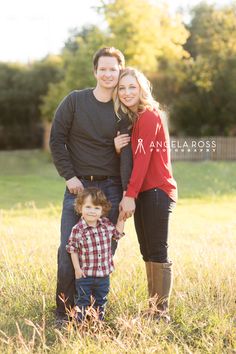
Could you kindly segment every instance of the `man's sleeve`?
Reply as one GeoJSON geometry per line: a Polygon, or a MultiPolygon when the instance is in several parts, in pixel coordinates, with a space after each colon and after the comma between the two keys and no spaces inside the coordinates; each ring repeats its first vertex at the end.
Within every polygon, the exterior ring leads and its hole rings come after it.
{"type": "MultiPolygon", "coordinates": [[[[120,171],[123,190],[126,191],[132,171],[133,163],[131,144],[130,142],[127,146],[121,149],[120,158],[120,171]]],[[[123,134],[127,133],[131,136],[132,128],[132,124],[128,118],[127,116],[122,116],[121,120],[120,120],[118,125],[118,129],[122,135],[123,134]]]]}
{"type": "Polygon", "coordinates": [[[62,100],[57,109],[55,113],[54,118],[52,125],[50,137],[50,147],[53,159],[53,161],[60,176],[64,177],[67,181],[68,180],[76,175],[75,174],[68,151],[66,146],[72,123],[74,115],[74,108],[73,101],[75,97],[76,92],[72,92],[62,100]]]}

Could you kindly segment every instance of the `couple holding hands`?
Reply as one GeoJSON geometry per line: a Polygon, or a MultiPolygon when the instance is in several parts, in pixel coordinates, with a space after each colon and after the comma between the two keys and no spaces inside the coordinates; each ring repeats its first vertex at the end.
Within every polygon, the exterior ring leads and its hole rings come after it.
{"type": "Polygon", "coordinates": [[[152,95],[150,84],[146,77],[137,69],[125,66],[124,56],[117,48],[106,47],[97,51],[93,58],[93,68],[97,87],[72,92],[62,100],[56,111],[51,130],[50,145],[54,163],[59,173],[66,181],[61,222],[61,240],[58,252],[58,264],[56,302],[56,317],[58,326],[68,320],[66,309],[76,308],[76,319],[81,323],[86,317],[86,310],[91,304],[91,294],[94,298],[93,307],[97,310],[99,318],[103,320],[106,301],[109,290],[109,275],[113,270],[113,256],[116,250],[118,240],[123,236],[124,222],[134,214],[135,227],[142,257],[145,263],[147,278],[149,305],[147,313],[155,320],[164,319],[167,323],[170,319],[168,311],[169,301],[172,285],[172,263],[168,257],[168,232],[169,216],[177,200],[177,186],[172,174],[170,156],[168,128],[164,116],[152,95]]]}

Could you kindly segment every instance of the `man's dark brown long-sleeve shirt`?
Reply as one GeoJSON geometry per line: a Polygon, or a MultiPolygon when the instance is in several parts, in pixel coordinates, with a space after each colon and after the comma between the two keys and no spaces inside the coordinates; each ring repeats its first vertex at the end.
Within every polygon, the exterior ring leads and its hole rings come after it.
{"type": "Polygon", "coordinates": [[[125,148],[122,149],[120,156],[117,155],[114,146],[114,138],[119,130],[122,133],[129,133],[130,121],[125,117],[119,120],[115,114],[112,100],[108,102],[101,102],[96,99],[93,93],[93,89],[86,89],[79,91],[73,91],[61,102],[56,111],[52,127],[50,139],[50,146],[54,162],[59,174],[67,180],[75,176],[92,175],[121,176],[123,189],[126,189],[132,169],[132,156],[130,144],[125,148]]]}

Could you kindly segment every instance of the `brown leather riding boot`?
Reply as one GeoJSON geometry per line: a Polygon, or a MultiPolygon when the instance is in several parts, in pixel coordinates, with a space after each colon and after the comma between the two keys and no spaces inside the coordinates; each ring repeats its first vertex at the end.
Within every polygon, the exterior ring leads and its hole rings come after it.
{"type": "Polygon", "coordinates": [[[152,277],[152,262],[148,261],[149,262],[145,262],[146,274],[147,281],[148,303],[148,308],[142,311],[141,312],[142,317],[147,318],[148,318],[153,315],[152,304],[152,299],[153,295],[152,286],[153,282],[152,277]]]}
{"type": "Polygon", "coordinates": [[[172,270],[172,262],[168,263],[160,263],[152,262],[152,305],[154,314],[154,318],[159,321],[161,319],[167,322],[170,322],[170,317],[168,313],[169,307],[169,300],[172,288],[173,279],[172,270]]]}
{"type": "Polygon", "coordinates": [[[153,297],[152,286],[152,262],[145,262],[146,271],[147,283],[148,293],[148,297],[149,299],[153,297]]]}

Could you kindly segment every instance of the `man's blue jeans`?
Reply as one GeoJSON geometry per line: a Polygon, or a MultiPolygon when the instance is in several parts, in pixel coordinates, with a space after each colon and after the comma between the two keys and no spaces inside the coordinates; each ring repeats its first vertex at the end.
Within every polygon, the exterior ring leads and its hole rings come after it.
{"type": "Polygon", "coordinates": [[[91,305],[93,305],[93,308],[98,312],[100,321],[104,319],[105,306],[107,301],[107,296],[109,292],[110,281],[109,275],[104,277],[93,277],[89,276],[85,278],[75,279],[76,290],[76,294],[75,305],[79,307],[79,311],[76,318],[79,322],[83,321],[86,317],[86,309],[91,305]],[[93,304],[91,304],[91,296],[95,299],[93,304]]]}
{"type": "MultiPolygon", "coordinates": [[[[70,255],[66,250],[66,245],[71,232],[72,227],[78,222],[79,217],[74,210],[74,205],[75,195],[70,193],[66,187],[66,189],[64,196],[61,224],[61,240],[58,252],[58,265],[57,278],[56,301],[57,308],[56,309],[56,313],[58,317],[63,317],[66,313],[66,308],[74,307],[75,283],[74,270],[70,255]],[[62,302],[61,298],[64,299],[62,302]]],[[[119,212],[119,203],[122,197],[122,187],[120,177],[112,177],[102,181],[93,181],[93,182],[81,179],[81,181],[85,187],[96,187],[101,189],[105,194],[108,200],[112,203],[112,207],[108,216],[111,221],[116,224],[119,212]]],[[[112,242],[112,250],[114,255],[118,243],[114,240],[112,242]]]]}

